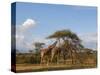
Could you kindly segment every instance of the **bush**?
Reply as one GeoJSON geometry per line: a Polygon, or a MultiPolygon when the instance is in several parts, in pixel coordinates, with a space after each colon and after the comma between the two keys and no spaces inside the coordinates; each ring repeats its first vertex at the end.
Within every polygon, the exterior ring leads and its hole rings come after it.
{"type": "Polygon", "coordinates": [[[24,63],[31,64],[39,64],[40,62],[40,55],[38,54],[34,54],[28,53],[26,54],[22,53],[24,54],[16,55],[16,64],[26,64],[24,63]]]}

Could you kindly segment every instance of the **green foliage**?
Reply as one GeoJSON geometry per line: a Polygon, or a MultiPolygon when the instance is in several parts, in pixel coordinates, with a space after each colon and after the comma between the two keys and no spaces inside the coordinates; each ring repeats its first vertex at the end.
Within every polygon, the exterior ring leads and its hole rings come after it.
{"type": "Polygon", "coordinates": [[[16,55],[16,63],[19,64],[39,64],[40,62],[40,54],[36,54],[28,53],[22,53],[24,54],[16,55]]]}
{"type": "Polygon", "coordinates": [[[34,43],[35,48],[35,52],[38,53],[39,53],[40,47],[41,49],[44,44],[45,46],[45,43],[37,42],[34,43]]]}
{"type": "MultiPolygon", "coordinates": [[[[40,64],[40,54],[38,53],[33,54],[35,53],[23,53],[21,54],[17,54],[16,57],[16,64],[40,64]]],[[[97,62],[97,52],[95,51],[91,52],[93,53],[89,52],[91,53],[87,52],[89,53],[85,52],[79,52],[78,55],[79,56],[78,59],[79,60],[82,62],[87,62],[87,58],[88,59],[94,60],[95,65],[97,62]]],[[[57,61],[57,55],[56,55],[53,61],[53,63],[56,63],[57,61]]],[[[68,59],[72,59],[69,57],[68,56],[66,60],[68,59]]],[[[63,58],[60,58],[60,60],[63,60],[63,58]]],[[[67,63],[67,62],[66,61],[66,63],[67,63]]],[[[90,63],[91,63],[91,62],[90,61],[90,63]]]]}
{"type": "Polygon", "coordinates": [[[81,41],[79,37],[76,35],[78,34],[76,34],[70,30],[66,29],[68,30],[61,30],[57,31],[48,37],[46,38],[64,38],[62,39],[69,38],[74,39],[80,41],[81,41]]]}
{"type": "Polygon", "coordinates": [[[81,44],[81,40],[76,33],[75,33],[70,30],[66,29],[67,30],[61,30],[57,31],[51,35],[46,38],[50,39],[53,38],[57,39],[58,42],[59,40],[59,44],[61,39],[65,42],[69,42],[69,38],[70,39],[75,43],[79,43],[80,48],[84,48],[85,47],[81,44]]]}

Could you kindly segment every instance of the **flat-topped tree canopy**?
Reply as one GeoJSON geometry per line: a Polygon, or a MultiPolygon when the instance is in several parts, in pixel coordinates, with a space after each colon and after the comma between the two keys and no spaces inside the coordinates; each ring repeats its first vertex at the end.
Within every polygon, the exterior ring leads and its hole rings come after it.
{"type": "Polygon", "coordinates": [[[69,38],[70,40],[71,38],[72,42],[77,43],[79,43],[79,45],[82,49],[84,47],[81,43],[81,39],[79,38],[77,34],[68,29],[62,29],[64,30],[59,30],[55,32],[51,35],[47,37],[47,39],[51,39],[54,38],[58,40],[62,39],[62,40],[66,42],[69,38]]]}
{"type": "Polygon", "coordinates": [[[64,41],[65,39],[66,38],[74,39],[80,41],[81,41],[79,37],[76,35],[78,34],[76,34],[70,30],[68,29],[63,29],[65,30],[61,30],[57,31],[51,35],[46,38],[63,38],[64,41]]]}

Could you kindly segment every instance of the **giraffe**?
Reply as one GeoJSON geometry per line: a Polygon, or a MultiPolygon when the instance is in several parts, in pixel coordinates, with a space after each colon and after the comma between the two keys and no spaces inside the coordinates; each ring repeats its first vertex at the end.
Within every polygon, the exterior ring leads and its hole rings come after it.
{"type": "Polygon", "coordinates": [[[52,49],[54,48],[57,42],[58,41],[55,42],[51,45],[47,47],[49,48],[44,48],[40,49],[41,59],[41,63],[43,63],[44,59],[46,59],[47,56],[47,62],[49,62],[50,57],[52,49]]]}
{"type": "Polygon", "coordinates": [[[62,46],[64,45],[59,42],[59,45],[54,47],[51,52],[51,61],[52,63],[54,59],[56,56],[57,62],[58,63],[61,57],[61,55],[62,55],[64,62],[66,58],[67,53],[66,55],[67,50],[62,46]]]}
{"type": "Polygon", "coordinates": [[[59,47],[54,47],[51,52],[51,63],[52,63],[55,56],[56,54],[58,58],[57,57],[57,61],[60,56],[61,50],[59,47]]]}
{"type": "Polygon", "coordinates": [[[68,51],[69,55],[72,59],[72,64],[76,64],[76,62],[82,63],[80,59],[80,57],[78,53],[76,52],[79,50],[76,46],[69,42],[68,41],[66,46],[65,46],[68,51]]]}

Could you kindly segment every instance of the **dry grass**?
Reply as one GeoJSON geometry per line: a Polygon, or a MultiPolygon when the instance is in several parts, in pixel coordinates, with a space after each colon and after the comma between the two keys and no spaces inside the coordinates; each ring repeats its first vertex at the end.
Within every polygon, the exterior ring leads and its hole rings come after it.
{"type": "Polygon", "coordinates": [[[46,71],[59,70],[65,70],[74,69],[78,69],[91,68],[96,68],[96,64],[73,64],[75,65],[69,64],[48,64],[50,65],[44,64],[45,65],[39,64],[16,64],[16,72],[33,72],[42,71],[46,71]]]}

